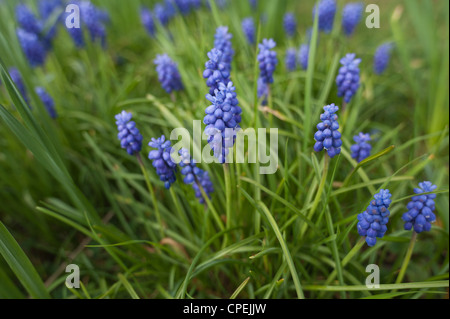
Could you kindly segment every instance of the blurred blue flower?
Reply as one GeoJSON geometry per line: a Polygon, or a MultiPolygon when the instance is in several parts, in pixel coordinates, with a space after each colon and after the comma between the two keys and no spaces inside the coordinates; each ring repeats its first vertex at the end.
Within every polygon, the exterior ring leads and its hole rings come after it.
{"type": "Polygon", "coordinates": [[[166,53],[161,55],[157,55],[157,58],[153,61],[156,66],[156,70],[158,74],[158,78],[163,88],[167,93],[171,93],[173,91],[178,91],[183,89],[183,86],[180,74],[179,73],[178,68],[176,63],[172,61],[170,57],[166,53]]]}
{"type": "Polygon", "coordinates": [[[49,116],[54,119],[57,118],[57,113],[55,107],[53,98],[46,92],[44,88],[40,87],[36,87],[35,90],[36,93],[39,97],[48,112],[49,116]]]}
{"type": "Polygon", "coordinates": [[[321,121],[317,126],[318,131],[314,135],[316,142],[314,146],[314,151],[319,152],[323,150],[323,149],[327,150],[328,155],[332,158],[337,155],[340,154],[342,145],[341,134],[338,130],[339,128],[339,124],[337,120],[337,115],[335,114],[339,108],[335,104],[331,104],[323,107],[324,111],[320,116],[321,121]]]}
{"type": "Polygon", "coordinates": [[[121,143],[121,147],[127,151],[129,155],[133,155],[140,152],[142,148],[142,142],[143,138],[138,129],[135,122],[131,121],[132,117],[132,114],[125,111],[123,111],[115,116],[117,128],[119,132],[117,136],[121,143]]]}
{"type": "Polygon", "coordinates": [[[360,22],[362,20],[364,7],[363,3],[359,2],[355,3],[349,3],[344,6],[342,14],[342,25],[344,32],[347,36],[349,36],[354,32],[355,28],[360,22]]]}
{"type": "MultiPolygon", "coordinates": [[[[161,24],[161,25],[166,26],[169,22],[171,17],[166,7],[163,3],[156,3],[153,9],[154,14],[157,19],[161,24]]],[[[149,15],[150,13],[150,18],[146,17],[143,17],[148,20],[152,20],[149,24],[150,26],[153,22],[153,18],[152,19],[151,14],[149,10],[147,9],[149,11],[144,14],[149,15]]],[[[153,27],[149,28],[154,31],[150,32],[149,30],[149,34],[154,35],[155,31],[154,28],[155,28],[153,24],[153,27]]],[[[146,19],[142,19],[142,13],[141,15],[141,20],[145,20],[146,19]]]]}
{"type": "Polygon", "coordinates": [[[292,37],[295,35],[297,27],[297,24],[296,19],[293,13],[289,12],[285,14],[283,18],[283,23],[284,29],[288,37],[292,37]]]}
{"type": "Polygon", "coordinates": [[[263,106],[267,105],[268,101],[267,100],[269,92],[269,84],[265,83],[262,78],[258,78],[257,85],[257,93],[258,99],[262,99],[261,103],[263,106]]]}
{"type": "Polygon", "coordinates": [[[154,36],[156,32],[156,28],[152,13],[148,8],[144,7],[142,7],[140,11],[140,16],[141,22],[148,34],[153,37],[154,36]]]}
{"type": "Polygon", "coordinates": [[[42,23],[28,7],[24,4],[19,4],[15,7],[15,11],[17,22],[21,29],[27,32],[32,34],[39,35],[42,31],[43,26],[42,23]]]}
{"type": "Polygon", "coordinates": [[[391,202],[391,196],[392,196],[388,190],[381,189],[380,192],[374,195],[374,200],[372,200],[366,211],[365,211],[357,216],[358,221],[357,225],[357,229],[360,236],[366,236],[366,243],[371,247],[375,245],[377,240],[376,238],[382,238],[385,234],[387,230],[387,224],[389,220],[390,213],[388,209],[391,202]]]}
{"type": "Polygon", "coordinates": [[[419,183],[419,188],[415,188],[414,192],[417,196],[412,197],[410,202],[407,205],[408,212],[403,214],[402,218],[405,222],[404,227],[405,230],[409,230],[414,229],[415,233],[420,233],[424,231],[431,231],[431,223],[436,222],[436,215],[433,213],[435,209],[435,204],[434,199],[436,198],[436,194],[432,194],[424,195],[423,193],[431,192],[435,190],[437,186],[428,181],[423,181],[425,182],[419,183]]]}
{"type": "Polygon", "coordinates": [[[45,62],[47,53],[43,43],[36,34],[25,31],[24,29],[18,28],[16,32],[20,45],[23,51],[31,66],[35,67],[43,65],[45,62]]]}
{"type": "Polygon", "coordinates": [[[260,50],[257,59],[258,57],[260,72],[260,77],[264,83],[268,84],[273,83],[273,73],[275,70],[278,63],[277,54],[273,49],[277,45],[272,39],[263,39],[263,43],[258,45],[260,50]]]}
{"type": "Polygon", "coordinates": [[[243,32],[246,37],[246,38],[251,45],[255,44],[256,38],[256,31],[254,21],[252,17],[249,17],[242,20],[242,28],[243,32]]]}
{"type": "Polygon", "coordinates": [[[356,93],[360,85],[360,74],[359,65],[362,59],[356,59],[354,54],[348,54],[339,61],[342,65],[337,76],[336,81],[338,88],[338,97],[344,97],[344,102],[349,103],[351,99],[356,93]]]}
{"type": "Polygon", "coordinates": [[[310,46],[307,44],[302,44],[299,49],[298,54],[298,62],[303,70],[307,70],[308,67],[309,53],[310,46]]]}
{"type": "Polygon", "coordinates": [[[13,82],[17,88],[22,97],[27,104],[29,100],[26,88],[21,74],[19,70],[15,67],[12,67],[8,69],[9,74],[13,82]]]}
{"type": "Polygon", "coordinates": [[[149,146],[156,149],[149,152],[148,158],[152,160],[152,164],[160,178],[161,181],[163,181],[166,189],[169,189],[176,180],[177,165],[174,162],[171,157],[172,149],[170,140],[165,141],[167,140],[163,134],[161,137],[156,139],[154,137],[149,144],[149,146]]]}
{"type": "Polygon", "coordinates": [[[288,48],[286,52],[285,63],[286,63],[286,67],[288,71],[294,71],[297,67],[297,50],[294,48],[288,48]]]}
{"type": "Polygon", "coordinates": [[[380,74],[384,72],[387,67],[389,63],[392,49],[395,45],[391,42],[387,43],[385,43],[379,46],[376,50],[374,57],[374,72],[379,75],[380,74]]]}
{"type": "MultiPolygon", "coordinates": [[[[333,28],[334,21],[335,15],[337,9],[337,5],[335,0],[320,0],[318,7],[318,28],[325,33],[330,33],[333,28]]],[[[314,19],[316,10],[316,6],[314,6],[313,11],[313,19],[314,19]]]]}
{"type": "Polygon", "coordinates": [[[353,138],[356,144],[352,145],[350,149],[352,153],[351,157],[359,162],[360,162],[370,156],[371,151],[372,147],[368,142],[372,140],[371,139],[370,134],[365,134],[361,132],[360,131],[359,135],[354,136],[353,138]]]}

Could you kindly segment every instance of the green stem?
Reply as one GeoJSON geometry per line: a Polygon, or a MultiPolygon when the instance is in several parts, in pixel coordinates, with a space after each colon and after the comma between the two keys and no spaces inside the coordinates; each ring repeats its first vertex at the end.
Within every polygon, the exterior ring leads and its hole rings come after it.
{"type": "Polygon", "coordinates": [[[160,230],[161,238],[165,238],[164,232],[164,228],[158,206],[157,200],[152,186],[150,180],[147,170],[146,170],[141,157],[139,153],[136,154],[136,155],[139,165],[140,166],[146,182],[147,187],[150,193],[155,211],[156,218],[158,223],[160,226],[160,230]]]}
{"type": "Polygon", "coordinates": [[[191,236],[193,235],[193,231],[191,225],[191,224],[186,216],[185,212],[183,211],[181,207],[177,196],[175,192],[173,187],[171,187],[169,191],[170,191],[171,196],[174,203],[179,216],[183,221],[184,224],[188,230],[191,236]]]}
{"type": "MultiPolygon", "coordinates": [[[[232,227],[232,218],[231,214],[232,210],[231,193],[230,170],[229,163],[225,163],[223,164],[224,174],[225,183],[226,195],[226,228],[229,229],[232,227]]],[[[229,236],[226,236],[225,239],[224,243],[226,243],[229,236]]]]}
{"type": "Polygon", "coordinates": [[[417,234],[414,230],[410,241],[403,263],[398,276],[395,283],[398,284],[402,282],[408,265],[412,255],[415,244],[417,238],[417,234]]]}
{"type": "Polygon", "coordinates": [[[207,206],[211,211],[216,222],[221,231],[223,231],[226,229],[225,228],[221,219],[220,218],[220,217],[209,198],[201,184],[198,181],[196,177],[196,183],[199,188],[207,206]]]}

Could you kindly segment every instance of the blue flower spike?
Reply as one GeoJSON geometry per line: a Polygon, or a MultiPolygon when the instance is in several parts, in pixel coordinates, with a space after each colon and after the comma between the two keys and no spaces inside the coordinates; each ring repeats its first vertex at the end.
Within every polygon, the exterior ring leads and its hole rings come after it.
{"type": "Polygon", "coordinates": [[[172,159],[171,155],[172,149],[170,140],[166,140],[165,136],[163,134],[161,137],[156,139],[154,137],[149,144],[149,146],[156,149],[149,152],[148,158],[152,160],[152,164],[160,178],[160,180],[164,182],[165,189],[170,189],[171,186],[176,180],[177,165],[172,159]]]}
{"type": "Polygon", "coordinates": [[[211,198],[210,195],[214,190],[213,184],[210,179],[208,172],[203,170],[198,167],[194,159],[192,159],[188,150],[183,148],[179,152],[181,157],[181,161],[179,164],[181,168],[181,173],[184,177],[183,182],[186,184],[191,184],[195,192],[195,196],[199,199],[199,202],[203,204],[205,203],[205,199],[202,194],[200,187],[200,185],[203,189],[208,198],[211,198]]]}
{"type": "Polygon", "coordinates": [[[307,70],[308,66],[309,55],[309,51],[310,47],[309,44],[302,44],[299,49],[298,54],[298,63],[301,67],[303,70],[307,70]]]}
{"type": "Polygon", "coordinates": [[[387,224],[389,220],[390,212],[388,208],[391,203],[391,196],[392,196],[388,190],[381,189],[379,193],[375,194],[373,199],[370,204],[365,211],[357,216],[358,221],[357,225],[357,229],[360,236],[365,236],[366,243],[371,247],[375,245],[377,241],[377,238],[382,238],[385,234],[387,230],[387,224]]]}
{"type": "Polygon", "coordinates": [[[331,104],[323,107],[325,113],[322,113],[320,117],[321,121],[317,126],[318,131],[315,133],[314,138],[316,142],[314,146],[314,151],[319,152],[325,149],[330,157],[331,158],[335,157],[336,155],[340,154],[342,145],[341,134],[338,130],[339,128],[339,124],[337,120],[338,116],[335,114],[339,108],[335,104],[331,104]]]}
{"type": "Polygon", "coordinates": [[[352,145],[350,149],[352,153],[351,157],[359,162],[360,162],[370,156],[371,151],[372,147],[369,143],[371,140],[370,134],[365,134],[361,132],[359,134],[353,137],[354,140],[356,144],[352,145]]]}
{"type": "Polygon", "coordinates": [[[134,155],[140,152],[142,148],[142,142],[143,138],[138,129],[135,122],[131,121],[132,117],[132,114],[125,111],[123,111],[115,116],[116,122],[117,127],[119,132],[118,135],[122,148],[126,150],[129,155],[134,155]]]}
{"type": "Polygon", "coordinates": [[[297,50],[294,48],[289,48],[288,50],[287,48],[285,59],[286,69],[290,72],[296,70],[297,66],[297,50]]]}
{"type": "Polygon", "coordinates": [[[391,52],[394,46],[394,44],[390,42],[389,43],[385,43],[379,46],[376,50],[374,57],[374,70],[375,74],[379,75],[383,73],[386,69],[389,63],[391,55],[391,52]]]}
{"type": "Polygon", "coordinates": [[[255,44],[256,38],[256,30],[254,21],[252,17],[249,17],[242,20],[242,22],[241,27],[242,25],[242,30],[247,39],[248,43],[252,45],[255,44]]]}
{"type": "MultiPolygon", "coordinates": [[[[318,7],[318,28],[325,33],[330,33],[333,28],[334,20],[337,9],[337,5],[335,0],[320,0],[318,7]]],[[[314,6],[313,13],[313,19],[315,18],[316,10],[316,6],[314,6]]]]}
{"type": "Polygon", "coordinates": [[[344,32],[346,36],[351,36],[353,33],[356,27],[360,22],[362,20],[364,7],[363,3],[357,2],[359,3],[349,3],[344,6],[342,14],[342,25],[344,32]]]}
{"type": "Polygon", "coordinates": [[[54,119],[57,118],[57,114],[53,98],[46,92],[44,88],[40,87],[36,87],[35,90],[36,93],[39,97],[46,109],[50,117],[54,119]]]}
{"type": "Polygon", "coordinates": [[[278,63],[277,53],[273,50],[276,45],[275,41],[272,39],[263,39],[262,43],[259,46],[260,51],[257,58],[259,63],[260,73],[260,77],[264,83],[268,84],[273,83],[273,74],[275,70],[278,63]]]}
{"type": "Polygon", "coordinates": [[[350,53],[352,54],[348,54],[340,60],[341,66],[338,74],[336,78],[336,82],[338,89],[338,97],[343,97],[345,102],[349,103],[359,88],[360,84],[360,72],[359,65],[362,59],[356,58],[356,54],[350,53]]]}
{"type": "Polygon", "coordinates": [[[415,232],[418,233],[431,230],[431,224],[436,221],[436,215],[434,214],[435,208],[435,204],[434,199],[436,198],[436,194],[428,194],[426,195],[422,193],[433,192],[437,187],[437,186],[428,181],[423,181],[425,182],[419,183],[419,188],[415,188],[414,193],[418,195],[413,197],[407,205],[408,212],[404,213],[402,217],[405,223],[403,229],[408,230],[414,229],[415,232]]]}
{"type": "Polygon", "coordinates": [[[283,25],[287,36],[291,38],[292,37],[295,35],[297,27],[297,24],[296,19],[294,14],[290,12],[289,12],[285,14],[283,18],[283,25]]]}
{"type": "Polygon", "coordinates": [[[215,90],[218,89],[219,83],[227,84],[230,80],[230,72],[227,64],[223,62],[223,53],[219,49],[213,48],[207,55],[210,60],[205,63],[205,71],[203,72],[203,76],[206,80],[207,85],[210,89],[209,94],[214,94],[215,90]]]}
{"type": "Polygon", "coordinates": [[[157,58],[153,61],[156,66],[156,70],[158,74],[158,78],[161,85],[166,92],[170,94],[174,91],[179,91],[183,89],[183,86],[180,74],[178,70],[177,64],[173,61],[171,59],[167,54],[157,55],[157,58]]]}
{"type": "Polygon", "coordinates": [[[219,26],[216,30],[214,45],[214,47],[222,52],[222,57],[221,61],[225,64],[225,66],[229,72],[231,69],[231,63],[235,52],[232,47],[231,38],[232,40],[232,34],[228,32],[228,27],[224,26],[219,26]]]}

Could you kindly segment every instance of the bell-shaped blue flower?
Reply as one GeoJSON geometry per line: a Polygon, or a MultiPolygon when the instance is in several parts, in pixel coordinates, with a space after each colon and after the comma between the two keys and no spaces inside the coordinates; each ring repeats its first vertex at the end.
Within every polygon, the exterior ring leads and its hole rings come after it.
{"type": "Polygon", "coordinates": [[[425,182],[419,183],[419,188],[415,188],[414,192],[417,196],[412,197],[410,202],[407,205],[408,212],[403,214],[402,218],[405,222],[404,227],[405,230],[409,230],[414,229],[415,233],[420,233],[424,231],[431,231],[431,224],[436,221],[436,215],[434,214],[435,208],[435,204],[434,199],[436,198],[436,194],[422,194],[424,193],[431,192],[435,190],[437,186],[428,181],[423,181],[425,182]]]}
{"type": "Polygon", "coordinates": [[[341,134],[338,129],[339,129],[339,124],[337,120],[338,118],[336,114],[339,108],[335,104],[331,104],[323,107],[325,113],[322,113],[320,117],[321,121],[317,126],[318,131],[315,133],[314,138],[316,142],[314,146],[314,151],[319,152],[325,149],[330,157],[332,158],[337,155],[340,154],[342,145],[341,134]]]}

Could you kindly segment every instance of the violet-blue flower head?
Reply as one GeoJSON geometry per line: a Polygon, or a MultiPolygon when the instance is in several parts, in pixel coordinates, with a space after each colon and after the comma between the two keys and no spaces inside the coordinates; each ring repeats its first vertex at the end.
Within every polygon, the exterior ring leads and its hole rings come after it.
{"type": "Polygon", "coordinates": [[[295,35],[297,27],[297,22],[295,17],[293,13],[289,12],[285,14],[283,18],[283,23],[284,29],[288,37],[292,37],[295,35]]]}
{"type": "Polygon", "coordinates": [[[27,104],[29,100],[25,85],[21,74],[19,70],[15,67],[12,67],[8,69],[9,74],[13,82],[17,88],[22,97],[27,104]]]}
{"type": "Polygon", "coordinates": [[[183,86],[180,74],[179,73],[177,65],[166,53],[161,55],[157,55],[157,58],[153,61],[156,66],[156,70],[158,74],[158,78],[160,83],[163,88],[167,93],[171,93],[173,91],[178,91],[183,89],[183,86]]]}
{"type": "Polygon", "coordinates": [[[294,48],[288,48],[286,52],[285,62],[286,64],[286,69],[289,71],[294,71],[297,67],[297,50],[294,48]]]}
{"type": "Polygon", "coordinates": [[[380,74],[384,72],[388,65],[390,60],[391,52],[393,47],[393,43],[389,42],[390,43],[385,43],[379,46],[376,50],[374,57],[374,72],[379,75],[380,74]]]}
{"type": "Polygon", "coordinates": [[[36,93],[39,97],[46,109],[50,117],[54,119],[57,117],[57,113],[55,107],[54,101],[52,97],[46,92],[44,88],[40,87],[36,87],[35,90],[36,93]]]}
{"type": "Polygon", "coordinates": [[[172,149],[170,140],[165,141],[167,140],[163,134],[161,137],[156,139],[154,137],[149,144],[149,146],[156,149],[149,152],[148,158],[152,160],[152,164],[160,178],[164,183],[165,188],[169,189],[176,180],[176,176],[177,166],[172,159],[171,155],[172,149]]]}
{"type": "Polygon", "coordinates": [[[351,99],[356,93],[360,85],[360,72],[359,65],[362,59],[356,59],[354,54],[348,54],[339,61],[342,65],[339,70],[336,80],[337,85],[338,89],[338,96],[343,97],[345,102],[349,103],[351,99]]]}
{"type": "Polygon", "coordinates": [[[360,22],[362,20],[364,7],[363,3],[359,2],[357,3],[349,3],[344,6],[342,14],[342,25],[344,32],[347,36],[350,36],[354,31],[356,27],[360,22]]]}
{"type": "MultiPolygon", "coordinates": [[[[337,8],[337,5],[335,0],[320,0],[319,4],[318,5],[318,28],[325,33],[330,33],[333,28],[334,20],[337,8]]],[[[315,14],[316,6],[314,6],[313,13],[313,19],[315,18],[315,14]]]]}
{"type": "Polygon", "coordinates": [[[20,45],[27,59],[32,67],[40,66],[44,64],[46,59],[46,50],[43,43],[36,34],[25,31],[24,29],[18,28],[16,32],[20,45]]]}
{"type": "Polygon", "coordinates": [[[385,234],[387,230],[387,224],[389,220],[390,213],[388,209],[391,202],[391,196],[392,196],[388,190],[381,189],[380,192],[374,195],[374,200],[372,200],[366,211],[365,211],[357,216],[358,221],[357,225],[357,229],[360,236],[366,236],[366,243],[371,247],[375,245],[378,238],[382,238],[385,234]]]}
{"type": "Polygon", "coordinates": [[[154,36],[156,32],[156,28],[152,12],[147,8],[146,7],[142,7],[140,11],[140,16],[141,22],[148,34],[153,37],[154,36]]]}
{"type": "Polygon", "coordinates": [[[34,14],[29,7],[23,4],[18,4],[15,8],[15,12],[17,21],[20,28],[27,32],[32,34],[39,35],[42,31],[43,26],[41,21],[34,14]]]}
{"type": "Polygon", "coordinates": [[[234,51],[232,47],[231,38],[232,40],[232,34],[228,32],[228,27],[224,26],[219,26],[216,30],[215,36],[214,47],[222,52],[223,56],[222,57],[222,62],[225,63],[228,70],[231,70],[231,63],[235,52],[234,51]]]}
{"type": "Polygon", "coordinates": [[[223,62],[223,56],[222,51],[215,48],[213,48],[207,55],[210,60],[205,63],[205,71],[203,72],[203,76],[206,80],[207,85],[210,89],[209,93],[212,95],[219,86],[219,83],[227,84],[230,80],[230,72],[227,63],[223,62]]]}
{"type": "Polygon", "coordinates": [[[324,111],[320,116],[321,121],[317,126],[318,131],[314,135],[316,142],[314,146],[314,151],[319,152],[323,150],[323,149],[327,150],[328,155],[332,158],[340,153],[342,144],[341,134],[338,130],[339,128],[338,117],[335,113],[340,109],[335,104],[331,104],[323,107],[324,111]]]}
{"type": "MultiPolygon", "coordinates": [[[[170,19],[170,17],[165,5],[161,3],[156,3],[153,9],[154,14],[156,18],[161,24],[161,25],[165,26],[169,23],[170,19]]],[[[153,27],[153,35],[155,31],[154,30],[154,24],[153,27]]],[[[143,17],[145,18],[148,20],[150,19],[147,17],[143,17]]],[[[153,23],[153,18],[151,18],[151,19],[153,23]]],[[[146,14],[148,15],[148,11],[146,14]]]]}
{"type": "Polygon", "coordinates": [[[361,132],[360,131],[359,135],[354,136],[353,138],[356,144],[353,144],[350,149],[352,153],[351,157],[359,162],[360,162],[370,156],[371,151],[372,147],[369,143],[371,140],[370,134],[365,134],[361,132]]]}
{"type": "Polygon", "coordinates": [[[298,62],[301,67],[303,70],[307,70],[308,67],[309,53],[310,46],[307,44],[302,44],[299,49],[298,54],[298,62]]]}
{"type": "Polygon", "coordinates": [[[264,83],[268,84],[273,83],[273,74],[275,70],[278,63],[277,53],[273,50],[276,45],[275,41],[272,39],[263,39],[263,42],[259,46],[259,50],[258,59],[260,71],[260,77],[264,83]]]}
{"type": "Polygon", "coordinates": [[[184,177],[183,182],[187,184],[191,184],[195,192],[195,196],[199,199],[200,203],[205,203],[205,200],[202,194],[200,187],[202,187],[206,195],[211,199],[210,195],[214,190],[213,184],[210,179],[208,172],[203,170],[198,167],[194,159],[190,155],[188,150],[183,148],[179,152],[181,160],[179,164],[181,168],[181,173],[184,177]]]}
{"type": "Polygon", "coordinates": [[[221,163],[225,163],[226,157],[229,153],[229,149],[234,145],[236,129],[238,131],[241,120],[242,109],[239,106],[239,104],[233,83],[229,81],[226,86],[224,83],[219,83],[218,89],[215,90],[214,95],[209,94],[205,96],[212,104],[204,110],[206,114],[203,121],[206,126],[205,133],[208,137],[208,142],[214,152],[215,157],[218,158],[221,163]]]}
{"type": "Polygon", "coordinates": [[[408,212],[403,214],[402,218],[405,222],[404,227],[405,230],[409,230],[414,229],[415,233],[420,233],[424,231],[431,231],[431,223],[434,223],[436,220],[436,215],[434,214],[435,208],[435,204],[434,199],[436,198],[436,194],[430,194],[426,195],[422,193],[433,192],[437,187],[437,186],[428,181],[423,181],[425,182],[419,183],[419,188],[415,188],[414,192],[417,196],[412,197],[410,202],[407,205],[408,212]]]}
{"type": "Polygon", "coordinates": [[[251,44],[255,44],[256,38],[256,31],[254,21],[252,17],[249,17],[242,20],[242,28],[243,32],[246,37],[247,41],[251,44]]]}
{"type": "Polygon", "coordinates": [[[142,148],[142,142],[143,138],[138,129],[135,122],[131,120],[132,118],[132,114],[125,111],[123,111],[115,116],[118,132],[118,138],[120,141],[121,147],[127,151],[129,155],[133,155],[140,152],[142,148]]]}

